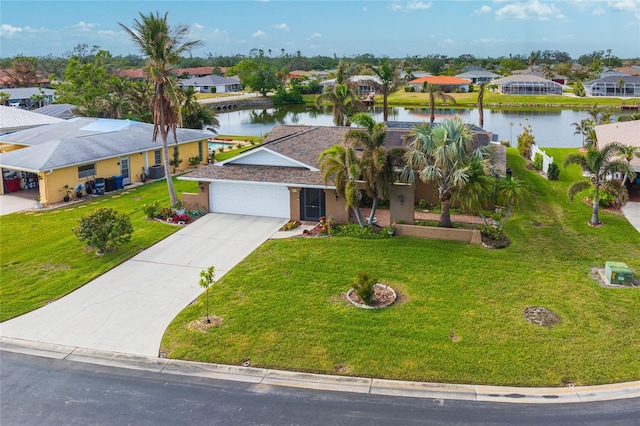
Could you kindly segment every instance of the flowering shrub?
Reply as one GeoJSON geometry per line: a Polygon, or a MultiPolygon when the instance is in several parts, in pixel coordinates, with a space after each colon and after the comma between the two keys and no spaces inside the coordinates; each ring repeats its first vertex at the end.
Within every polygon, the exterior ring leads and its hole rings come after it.
{"type": "Polygon", "coordinates": [[[189,215],[187,214],[179,214],[181,215],[176,214],[172,219],[172,222],[175,223],[181,222],[181,221],[185,223],[189,221],[189,215]]]}

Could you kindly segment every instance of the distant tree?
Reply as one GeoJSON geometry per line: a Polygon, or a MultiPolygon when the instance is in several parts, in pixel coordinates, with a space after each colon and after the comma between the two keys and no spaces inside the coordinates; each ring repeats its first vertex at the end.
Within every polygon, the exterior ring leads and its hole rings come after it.
{"type": "Polygon", "coordinates": [[[484,92],[486,83],[485,82],[481,82],[480,84],[479,82],[479,89],[477,101],[477,106],[479,114],[479,127],[483,128],[484,122],[484,112],[483,108],[484,92]]]}
{"type": "Polygon", "coordinates": [[[454,97],[448,94],[443,92],[441,86],[437,86],[433,84],[428,84],[429,99],[430,111],[430,122],[432,126],[435,122],[435,102],[436,98],[442,101],[442,103],[446,105],[448,103],[456,104],[456,101],[454,97]]]}
{"type": "Polygon", "coordinates": [[[261,93],[264,97],[268,93],[277,89],[280,82],[276,75],[276,70],[265,60],[259,59],[245,59],[241,61],[229,71],[232,75],[237,74],[245,87],[250,87],[252,91],[261,93]]]}
{"type": "Polygon", "coordinates": [[[375,87],[376,91],[382,94],[383,98],[383,121],[388,121],[388,96],[396,90],[400,83],[399,74],[399,70],[396,64],[387,58],[383,58],[380,62],[380,65],[376,67],[369,65],[369,69],[371,69],[380,80],[378,84],[375,80],[371,80],[373,87],[375,87]]]}
{"type": "Polygon", "coordinates": [[[219,127],[219,122],[214,109],[204,106],[198,102],[197,102],[195,90],[192,85],[183,90],[181,95],[182,99],[181,111],[183,122],[183,127],[193,129],[204,129],[214,131],[219,127]]]}
{"type": "Polygon", "coordinates": [[[209,316],[209,308],[208,291],[209,287],[216,284],[215,277],[215,267],[210,265],[207,269],[200,271],[200,276],[199,285],[206,290],[206,322],[209,323],[211,322],[209,316]]]}
{"type": "Polygon", "coordinates": [[[9,86],[20,88],[27,87],[37,87],[39,82],[38,67],[38,63],[37,58],[33,57],[17,56],[12,60],[11,68],[5,69],[5,73],[9,76],[9,86]]]}
{"type": "Polygon", "coordinates": [[[350,116],[357,112],[360,104],[356,94],[347,84],[338,84],[337,80],[335,85],[327,88],[320,96],[316,98],[316,106],[320,106],[325,102],[330,102],[333,106],[333,123],[337,126],[349,126],[351,123],[350,116]]]}

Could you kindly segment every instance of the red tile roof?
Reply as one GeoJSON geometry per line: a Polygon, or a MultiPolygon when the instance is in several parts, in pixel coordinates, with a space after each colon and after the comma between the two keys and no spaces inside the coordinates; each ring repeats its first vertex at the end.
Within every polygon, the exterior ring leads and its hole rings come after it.
{"type": "Polygon", "coordinates": [[[464,79],[452,76],[425,76],[413,80],[408,83],[411,84],[422,84],[427,83],[435,85],[466,85],[471,83],[471,81],[464,79]]]}

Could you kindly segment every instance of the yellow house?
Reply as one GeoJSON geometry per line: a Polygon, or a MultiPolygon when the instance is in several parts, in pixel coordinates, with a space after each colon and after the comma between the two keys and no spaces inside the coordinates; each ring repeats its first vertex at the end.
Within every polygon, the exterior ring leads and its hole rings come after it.
{"type": "MultiPolygon", "coordinates": [[[[0,136],[0,166],[2,170],[2,194],[25,189],[38,189],[41,203],[46,204],[62,201],[65,195],[64,190],[65,184],[73,190],[76,185],[102,179],[119,182],[124,186],[148,178],[164,178],[162,147],[159,136],[157,142],[152,141],[153,125],[134,121],[97,118],[73,118],[68,120],[0,136]]],[[[208,162],[208,139],[212,134],[198,130],[176,129],[177,144],[171,133],[169,137],[169,154],[170,162],[176,158],[180,161],[171,169],[175,172],[186,169],[193,163],[202,164],[208,162]]]]}

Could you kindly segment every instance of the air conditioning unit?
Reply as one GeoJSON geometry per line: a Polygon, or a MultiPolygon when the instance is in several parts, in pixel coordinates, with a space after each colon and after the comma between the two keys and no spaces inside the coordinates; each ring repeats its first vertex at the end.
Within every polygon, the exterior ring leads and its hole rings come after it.
{"type": "Polygon", "coordinates": [[[152,179],[159,179],[164,177],[164,167],[161,165],[154,165],[149,167],[149,177],[152,179]]]}

